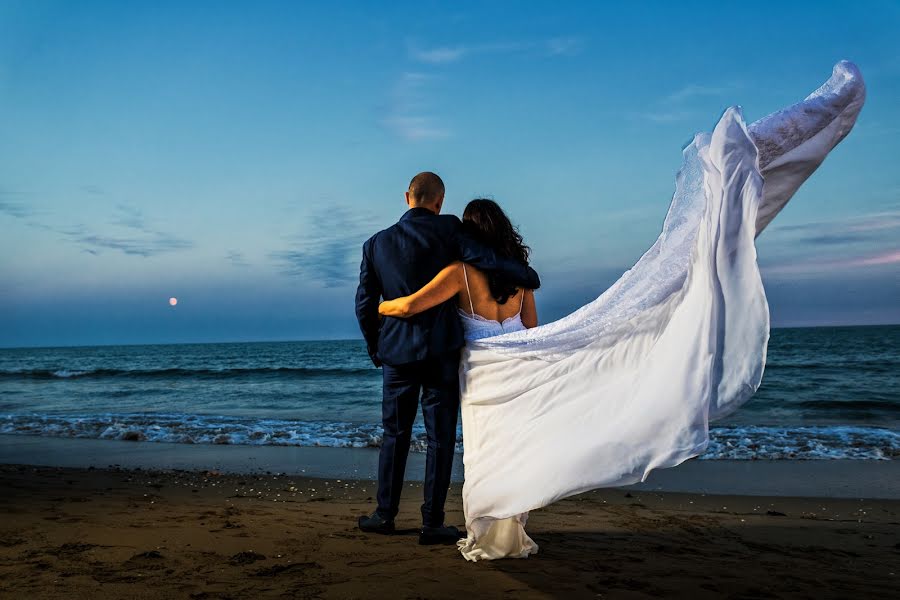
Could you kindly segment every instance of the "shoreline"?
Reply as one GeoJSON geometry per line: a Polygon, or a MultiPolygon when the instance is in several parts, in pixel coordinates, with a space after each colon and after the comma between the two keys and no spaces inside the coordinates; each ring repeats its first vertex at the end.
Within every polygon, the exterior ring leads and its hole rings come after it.
{"type": "MultiPolygon", "coordinates": [[[[900,570],[900,501],[712,495],[617,489],[603,489],[566,499],[529,514],[528,529],[541,551],[528,559],[467,563],[452,546],[418,546],[417,537],[421,483],[406,484],[394,536],[366,535],[356,529],[356,517],[372,510],[375,485],[373,481],[312,478],[305,476],[2,465],[0,469],[0,513],[9,516],[0,521],[0,597],[68,598],[79,597],[154,598],[461,598],[477,590],[480,597],[555,598],[633,598],[678,597],[702,598],[890,597],[896,592],[900,570]]],[[[446,523],[463,525],[461,487],[455,482],[448,495],[446,523]]]]}
{"type": "MultiPolygon", "coordinates": [[[[283,446],[197,445],[12,435],[0,435],[0,464],[71,468],[166,470],[197,472],[211,471],[244,475],[285,474],[299,476],[364,481],[375,478],[378,455],[377,449],[283,446]]],[[[627,486],[628,490],[754,496],[781,496],[900,499],[900,462],[864,460],[702,460],[693,459],[673,468],[654,470],[645,482],[627,486]]],[[[422,481],[425,457],[424,453],[410,453],[407,470],[407,482],[422,481]]],[[[462,455],[456,455],[451,479],[458,484],[464,479],[462,455]]]]}

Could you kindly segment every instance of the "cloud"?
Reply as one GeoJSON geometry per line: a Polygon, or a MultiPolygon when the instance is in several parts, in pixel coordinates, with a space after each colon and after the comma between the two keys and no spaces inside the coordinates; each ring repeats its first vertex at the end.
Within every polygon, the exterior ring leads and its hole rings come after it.
{"type": "Polygon", "coordinates": [[[22,192],[17,192],[0,189],[0,214],[4,214],[16,218],[26,218],[33,215],[35,211],[28,205],[15,199],[26,195],[22,192]]]}
{"type": "Polygon", "coordinates": [[[104,195],[105,191],[99,186],[91,184],[87,184],[80,187],[80,190],[86,193],[94,195],[104,195]]]}
{"type": "Polygon", "coordinates": [[[896,264],[900,263],[900,250],[894,250],[878,255],[860,258],[850,261],[852,266],[872,266],[896,264]]]}
{"type": "Polygon", "coordinates": [[[93,250],[104,249],[117,250],[129,255],[136,255],[146,257],[192,248],[194,243],[167,232],[162,231],[151,226],[140,209],[126,204],[119,204],[116,208],[117,212],[112,221],[113,225],[138,232],[138,236],[111,236],[95,234],[88,234],[75,238],[79,243],[93,250]]]}
{"type": "Polygon", "coordinates": [[[153,231],[148,229],[142,212],[137,208],[122,204],[117,205],[117,214],[113,220],[113,224],[138,230],[149,233],[153,233],[153,231]]]}
{"type": "Polygon", "coordinates": [[[450,132],[445,126],[441,125],[431,113],[428,91],[428,87],[435,77],[419,72],[404,72],[395,85],[392,93],[391,108],[390,113],[383,119],[382,123],[397,136],[408,141],[415,142],[442,139],[451,136],[450,132]]]}
{"type": "Polygon", "coordinates": [[[582,38],[575,36],[561,36],[537,41],[521,42],[501,42],[486,44],[439,46],[428,48],[423,48],[411,42],[407,43],[409,56],[414,61],[434,65],[442,65],[458,62],[464,59],[478,55],[495,54],[531,53],[550,57],[563,56],[575,56],[583,50],[585,43],[582,38]]]}
{"type": "Polygon", "coordinates": [[[889,208],[878,212],[831,220],[796,224],[777,225],[773,229],[771,236],[774,240],[792,244],[801,243],[814,246],[841,246],[855,244],[866,244],[870,246],[894,247],[900,228],[900,209],[889,208]]]}
{"type": "MultiPolygon", "coordinates": [[[[133,256],[151,257],[159,254],[188,249],[194,246],[193,242],[150,226],[140,209],[124,204],[116,205],[115,212],[109,224],[132,234],[99,232],[94,228],[89,228],[82,224],[66,227],[62,227],[34,220],[25,223],[30,227],[54,233],[81,247],[82,251],[96,256],[110,250],[133,256]]],[[[26,216],[30,216],[34,212],[29,212],[26,216]]]]}
{"type": "Polygon", "coordinates": [[[304,277],[322,284],[326,287],[339,287],[357,281],[362,243],[373,233],[373,219],[343,206],[334,205],[326,209],[320,209],[311,215],[307,232],[290,240],[290,247],[282,250],[271,252],[270,256],[284,275],[304,277]]]}
{"type": "Polygon", "coordinates": [[[119,204],[110,223],[117,227],[137,232],[139,235],[110,235],[93,231],[81,226],[68,230],[59,230],[72,241],[82,246],[85,251],[97,256],[103,250],[119,251],[127,255],[147,257],[192,248],[194,244],[190,241],[157,229],[149,225],[142,211],[135,207],[125,204],[119,204]]]}
{"type": "Polygon", "coordinates": [[[549,39],[544,43],[548,56],[573,56],[578,54],[583,50],[585,43],[582,38],[569,36],[571,37],[562,37],[549,39]]]}
{"type": "Polygon", "coordinates": [[[414,49],[410,48],[410,57],[416,61],[431,64],[442,64],[455,62],[463,58],[466,54],[470,53],[471,50],[461,46],[455,47],[438,47],[426,50],[414,49]]]}
{"type": "Polygon", "coordinates": [[[812,274],[844,271],[861,268],[892,265],[898,262],[898,234],[900,230],[900,210],[892,207],[885,210],[851,217],[805,223],[776,225],[766,235],[766,253],[778,256],[762,267],[767,274],[812,274]]]}
{"type": "Polygon", "coordinates": [[[22,203],[5,200],[0,195],[0,213],[8,215],[17,218],[25,218],[30,216],[34,213],[28,206],[22,203]]]}
{"type": "Polygon", "coordinates": [[[878,212],[855,216],[837,220],[819,221],[805,223],[785,225],[778,225],[773,228],[777,232],[785,232],[790,233],[795,232],[817,236],[851,232],[855,234],[872,234],[900,228],[900,208],[891,208],[878,212]]]}
{"type": "Polygon", "coordinates": [[[73,237],[73,241],[83,246],[85,251],[95,255],[99,254],[101,249],[119,251],[127,255],[149,257],[164,253],[191,248],[194,243],[168,234],[155,232],[152,236],[145,238],[118,237],[89,233],[73,237]]]}
{"type": "Polygon", "coordinates": [[[881,267],[895,265],[900,265],[900,249],[894,249],[872,254],[843,259],[818,259],[777,264],[761,267],[762,272],[766,275],[805,275],[824,274],[866,267],[881,267]]]}
{"type": "Polygon", "coordinates": [[[449,130],[437,124],[434,118],[429,116],[415,116],[393,115],[384,120],[384,124],[399,137],[412,142],[442,139],[446,138],[450,136],[449,130]]]}
{"type": "Polygon", "coordinates": [[[859,242],[868,241],[870,237],[860,232],[830,232],[806,236],[798,240],[804,243],[814,245],[842,245],[859,242]]]}
{"type": "Polygon", "coordinates": [[[688,84],[665,97],[664,101],[670,103],[678,103],[687,101],[696,97],[709,96],[718,96],[723,95],[733,90],[737,86],[713,86],[692,84],[688,84]]]}
{"type": "Polygon", "coordinates": [[[235,250],[229,250],[225,258],[235,266],[242,267],[246,267],[250,265],[245,259],[244,255],[240,252],[235,250]]]}
{"type": "Polygon", "coordinates": [[[682,110],[670,110],[666,111],[652,111],[638,112],[630,113],[634,116],[641,119],[651,121],[655,123],[669,123],[683,121],[693,117],[696,113],[692,111],[682,110]]]}
{"type": "Polygon", "coordinates": [[[660,98],[645,110],[632,113],[634,117],[656,123],[669,123],[685,121],[696,116],[697,112],[688,108],[692,101],[699,98],[724,96],[742,87],[738,84],[718,85],[707,85],[690,83],[660,98]]]}
{"type": "MultiPolygon", "coordinates": [[[[381,121],[382,125],[399,138],[412,142],[418,142],[444,139],[452,136],[452,130],[435,115],[431,99],[434,95],[431,88],[437,77],[416,70],[403,73],[392,89],[390,107],[387,115],[381,121]]],[[[407,42],[408,56],[414,62],[432,66],[449,65],[478,55],[499,54],[530,53],[549,57],[572,56],[580,52],[584,46],[584,40],[575,36],[551,38],[534,42],[500,42],[487,44],[422,47],[411,41],[407,42]]]]}

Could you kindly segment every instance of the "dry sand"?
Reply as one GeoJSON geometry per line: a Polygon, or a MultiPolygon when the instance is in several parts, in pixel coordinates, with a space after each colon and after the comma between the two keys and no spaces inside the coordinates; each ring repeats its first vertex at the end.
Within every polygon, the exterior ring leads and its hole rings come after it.
{"type": "MultiPolygon", "coordinates": [[[[610,489],[583,494],[532,513],[528,529],[542,550],[530,559],[466,563],[452,546],[418,547],[416,533],[421,484],[409,484],[398,520],[399,534],[390,537],[365,535],[355,528],[356,517],[372,508],[374,482],[313,479],[289,476],[0,466],[0,596],[7,598],[487,598],[638,598],[661,597],[722,598],[890,598],[900,594],[900,501],[723,496],[610,489]]],[[[454,484],[448,504],[448,522],[462,525],[460,487],[454,484]]]]}

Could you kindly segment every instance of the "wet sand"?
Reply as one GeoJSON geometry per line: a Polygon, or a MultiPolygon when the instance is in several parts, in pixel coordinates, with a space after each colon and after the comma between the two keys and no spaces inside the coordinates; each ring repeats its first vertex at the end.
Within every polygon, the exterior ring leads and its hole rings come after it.
{"type": "MultiPolygon", "coordinates": [[[[900,500],[830,499],[659,492],[646,489],[609,489],[583,494],[532,513],[528,529],[541,548],[539,554],[525,560],[466,563],[452,547],[416,545],[421,484],[409,483],[398,519],[399,534],[390,537],[365,535],[355,528],[356,517],[372,508],[373,481],[307,478],[289,475],[9,466],[0,467],[0,596],[7,598],[403,598],[639,598],[662,597],[723,598],[896,598],[900,588],[900,500]]],[[[462,526],[460,487],[454,483],[448,504],[448,522],[462,526]]]]}
{"type": "MultiPolygon", "coordinates": [[[[0,464],[26,464],[58,467],[137,468],[162,470],[215,471],[234,473],[257,474],[269,472],[294,474],[327,479],[373,479],[377,471],[378,453],[377,448],[339,448],[323,447],[184,444],[12,435],[0,435],[0,464]]],[[[676,468],[654,470],[645,481],[628,489],[734,495],[797,496],[900,499],[900,461],[892,460],[698,460],[686,461],[676,468]]],[[[406,481],[421,481],[424,473],[425,453],[411,452],[407,463],[406,481]]],[[[462,455],[457,453],[452,470],[452,481],[462,482],[464,475],[462,455]]]]}

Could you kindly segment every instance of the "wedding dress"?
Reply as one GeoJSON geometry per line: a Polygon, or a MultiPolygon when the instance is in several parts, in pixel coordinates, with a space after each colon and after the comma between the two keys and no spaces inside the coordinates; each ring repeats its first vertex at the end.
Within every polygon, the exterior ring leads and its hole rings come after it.
{"type": "Polygon", "coordinates": [[[631,269],[597,299],[560,320],[533,329],[494,327],[495,335],[472,335],[463,351],[460,370],[465,476],[463,495],[468,538],[458,544],[467,560],[489,559],[500,556],[527,556],[535,547],[523,529],[529,511],[586,490],[643,482],[652,469],[672,467],[705,451],[710,421],[730,414],[750,398],[761,382],[769,333],[769,311],[756,260],[755,239],[853,126],[865,100],[865,85],[856,66],[844,60],[835,66],[831,78],[803,101],[746,126],[739,107],[726,109],[711,134],[698,134],[684,150],[675,192],[659,238],[631,269]]]}
{"type": "MultiPolygon", "coordinates": [[[[502,558],[524,558],[538,551],[538,546],[527,534],[524,528],[527,521],[527,511],[504,519],[491,519],[487,527],[477,541],[470,535],[467,539],[458,541],[458,549],[467,560],[475,561],[484,559],[491,560],[502,558]]],[[[469,305],[468,313],[460,307],[458,311],[464,330],[464,337],[467,343],[512,332],[525,330],[521,315],[524,302],[524,292],[520,298],[519,311],[513,316],[501,321],[484,318],[476,313],[469,288],[467,270],[465,263],[463,269],[469,305]]],[[[463,437],[464,445],[469,437],[475,438],[475,423],[463,418],[463,437]]]]}

